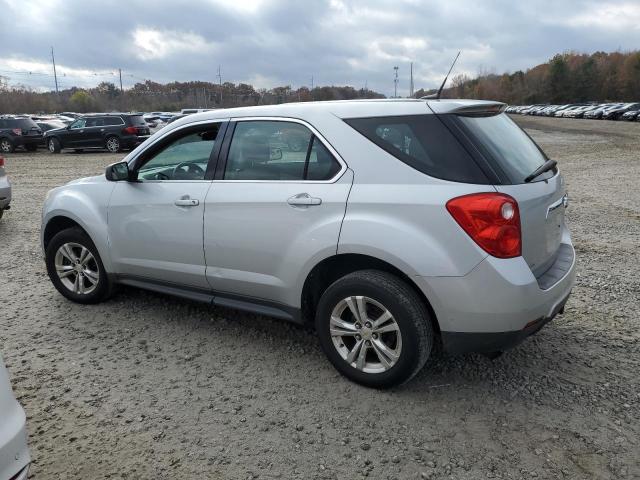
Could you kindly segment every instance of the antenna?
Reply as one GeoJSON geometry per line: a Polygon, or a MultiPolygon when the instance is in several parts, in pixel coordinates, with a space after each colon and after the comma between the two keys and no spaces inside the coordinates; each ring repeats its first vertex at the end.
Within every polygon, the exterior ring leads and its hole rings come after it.
{"type": "Polygon", "coordinates": [[[461,51],[459,51],[454,60],[450,68],[441,85],[436,94],[429,95],[421,98],[425,99],[440,99],[442,92],[447,81],[448,77],[452,70],[457,60],[461,53],[461,51]]]}

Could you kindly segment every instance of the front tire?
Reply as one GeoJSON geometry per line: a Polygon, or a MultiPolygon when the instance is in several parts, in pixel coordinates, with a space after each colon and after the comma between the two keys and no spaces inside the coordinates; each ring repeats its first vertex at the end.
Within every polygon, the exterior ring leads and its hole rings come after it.
{"type": "Polygon", "coordinates": [[[76,303],[87,304],[99,303],[107,298],[111,292],[111,284],[95,245],[83,230],[77,227],[64,230],[56,234],[49,243],[46,249],[46,264],[48,275],[58,292],[68,299],[76,303]]]}
{"type": "Polygon", "coordinates": [[[430,315],[424,303],[417,293],[401,279],[386,272],[374,270],[362,270],[347,275],[334,282],[323,294],[318,305],[315,324],[322,348],[334,367],[348,378],[365,386],[382,389],[394,387],[408,381],[421,370],[429,357],[434,343],[434,335],[430,315]]]}
{"type": "Polygon", "coordinates": [[[116,136],[112,136],[107,138],[105,145],[107,150],[112,153],[117,153],[121,151],[121,144],[119,138],[115,137],[116,136]]]}
{"type": "Polygon", "coordinates": [[[54,138],[50,138],[47,142],[47,147],[50,153],[54,153],[55,154],[60,153],[61,149],[61,145],[59,140],[57,138],[53,137],[54,138]]]}

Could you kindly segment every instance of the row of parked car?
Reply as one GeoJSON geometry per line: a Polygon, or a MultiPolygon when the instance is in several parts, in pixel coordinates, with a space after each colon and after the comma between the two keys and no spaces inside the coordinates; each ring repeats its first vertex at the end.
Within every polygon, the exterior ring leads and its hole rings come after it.
{"type": "Polygon", "coordinates": [[[196,109],[186,109],[181,112],[119,113],[109,113],[79,114],[68,112],[52,115],[0,115],[0,153],[13,153],[18,147],[32,152],[44,146],[52,153],[57,153],[64,149],[72,149],[79,151],[86,149],[106,149],[114,153],[126,149],[133,148],[148,138],[151,134],[177,119],[202,110],[196,109]]]}
{"type": "Polygon", "coordinates": [[[571,104],[557,105],[541,104],[517,106],[509,106],[505,112],[515,114],[556,117],[575,118],[600,119],[612,120],[640,121],[640,103],[606,103],[602,104],[585,103],[571,104]]]}

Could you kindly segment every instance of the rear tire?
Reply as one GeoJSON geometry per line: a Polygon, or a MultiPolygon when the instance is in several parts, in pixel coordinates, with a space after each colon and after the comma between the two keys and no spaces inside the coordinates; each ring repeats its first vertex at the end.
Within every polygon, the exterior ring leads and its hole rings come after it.
{"type": "Polygon", "coordinates": [[[114,136],[111,136],[106,139],[105,146],[108,151],[112,153],[117,153],[121,151],[121,143],[119,138],[114,136]]]}
{"type": "Polygon", "coordinates": [[[47,147],[50,153],[54,153],[55,154],[60,153],[61,149],[61,146],[60,141],[56,138],[54,137],[49,139],[47,143],[47,147]]]}
{"type": "Polygon", "coordinates": [[[365,386],[382,389],[390,388],[408,381],[422,369],[430,355],[435,340],[429,312],[419,295],[401,279],[386,272],[374,270],[362,270],[347,275],[334,282],[323,294],[318,305],[315,324],[322,348],[334,367],[349,379],[365,386]]]}
{"type": "Polygon", "coordinates": [[[0,138],[0,152],[5,153],[13,153],[15,149],[15,147],[13,143],[10,139],[6,138],[2,138],[1,140],[0,138]]]}
{"type": "Polygon", "coordinates": [[[60,294],[74,302],[84,304],[91,304],[98,303],[109,297],[112,291],[112,284],[105,270],[96,247],[87,234],[81,228],[75,227],[58,232],[50,241],[45,252],[47,272],[53,284],[60,294]]]}

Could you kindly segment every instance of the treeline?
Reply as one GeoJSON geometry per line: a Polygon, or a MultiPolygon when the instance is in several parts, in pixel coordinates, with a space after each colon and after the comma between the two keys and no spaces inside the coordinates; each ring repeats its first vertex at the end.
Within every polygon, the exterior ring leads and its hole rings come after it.
{"type": "Polygon", "coordinates": [[[150,81],[146,81],[122,92],[114,83],[104,82],[93,88],[88,89],[70,88],[57,92],[37,92],[25,87],[9,87],[0,85],[0,113],[26,113],[71,111],[80,113],[102,111],[177,111],[183,108],[218,108],[274,104],[303,101],[318,101],[369,98],[385,98],[382,94],[366,89],[357,90],[349,86],[327,86],[310,89],[306,87],[296,89],[286,86],[269,89],[256,89],[251,85],[242,83],[238,84],[227,82],[221,85],[209,82],[176,82],[165,84],[150,81]]]}
{"type": "MultiPolygon", "coordinates": [[[[451,87],[442,92],[445,98],[465,98],[498,100],[511,104],[523,104],[546,103],[560,104],[579,102],[640,101],[640,50],[626,53],[616,52],[611,53],[597,52],[589,55],[571,52],[556,55],[549,61],[523,72],[519,71],[509,74],[485,74],[472,79],[464,75],[458,75],[452,79],[451,87]]],[[[417,97],[428,93],[423,91],[417,93],[417,97]]]]}

